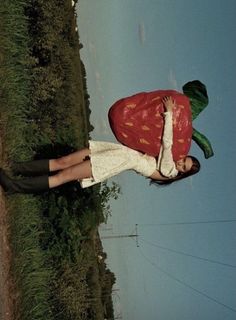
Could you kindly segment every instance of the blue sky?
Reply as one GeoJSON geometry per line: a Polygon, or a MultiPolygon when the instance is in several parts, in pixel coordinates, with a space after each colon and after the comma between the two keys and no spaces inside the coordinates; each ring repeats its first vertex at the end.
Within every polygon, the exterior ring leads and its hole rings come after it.
{"type": "Polygon", "coordinates": [[[215,154],[213,158],[205,160],[202,152],[193,141],[191,153],[199,158],[202,164],[202,169],[199,175],[171,186],[163,188],[149,186],[148,180],[132,172],[123,173],[113,180],[121,185],[122,194],[117,201],[111,201],[112,216],[108,221],[108,225],[101,230],[102,235],[131,234],[137,222],[139,237],[139,249],[131,239],[116,239],[103,241],[105,249],[108,253],[108,264],[117,277],[116,287],[118,291],[114,295],[116,314],[127,320],[159,319],[172,320],[195,319],[234,320],[236,315],[236,222],[181,224],[175,223],[226,220],[236,219],[236,185],[235,172],[236,152],[235,99],[236,71],[235,16],[236,2],[232,0],[80,0],[77,8],[80,37],[84,47],[80,52],[87,71],[88,89],[90,95],[91,121],[95,128],[92,134],[94,140],[116,141],[108,125],[107,114],[110,106],[119,98],[131,95],[137,92],[171,88],[181,91],[183,84],[191,80],[198,79],[207,85],[210,104],[194,122],[194,127],[207,136],[211,141],[215,154]],[[163,223],[172,223],[172,225],[159,225],[163,223]]]}

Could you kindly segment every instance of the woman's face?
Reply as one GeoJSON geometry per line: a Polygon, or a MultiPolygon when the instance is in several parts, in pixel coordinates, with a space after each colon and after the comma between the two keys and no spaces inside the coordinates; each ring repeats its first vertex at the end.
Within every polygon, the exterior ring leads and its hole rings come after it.
{"type": "Polygon", "coordinates": [[[176,164],[176,168],[179,172],[184,173],[185,173],[191,170],[193,163],[192,159],[190,157],[186,157],[184,158],[179,160],[174,164],[176,164]]]}

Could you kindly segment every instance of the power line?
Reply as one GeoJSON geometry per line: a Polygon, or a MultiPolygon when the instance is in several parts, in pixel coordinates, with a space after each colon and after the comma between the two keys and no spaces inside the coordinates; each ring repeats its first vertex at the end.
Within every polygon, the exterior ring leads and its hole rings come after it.
{"type": "Polygon", "coordinates": [[[206,261],[212,263],[221,265],[233,268],[236,268],[236,265],[232,265],[232,264],[225,263],[215,260],[214,260],[207,258],[201,257],[187,253],[181,251],[175,250],[170,248],[155,244],[149,241],[145,240],[142,238],[140,238],[140,240],[148,244],[159,248],[164,250],[179,254],[190,257],[201,260],[206,261]]]}
{"type": "Polygon", "coordinates": [[[236,219],[226,219],[222,220],[211,220],[199,221],[181,222],[162,223],[152,224],[139,224],[139,226],[163,226],[180,225],[186,225],[203,224],[208,224],[225,223],[236,222],[236,219]]]}
{"type": "Polygon", "coordinates": [[[179,279],[163,269],[154,263],[147,257],[145,256],[139,246],[139,250],[142,256],[154,267],[165,274],[173,280],[174,280],[184,286],[199,294],[212,301],[222,306],[227,309],[232,310],[230,311],[236,312],[236,309],[233,308],[221,302],[216,299],[211,297],[207,294],[197,289],[185,282],[179,279]]]}

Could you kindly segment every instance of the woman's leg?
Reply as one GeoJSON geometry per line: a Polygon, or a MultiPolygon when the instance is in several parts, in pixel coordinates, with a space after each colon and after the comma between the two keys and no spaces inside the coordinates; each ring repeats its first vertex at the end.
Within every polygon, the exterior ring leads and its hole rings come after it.
{"type": "Polygon", "coordinates": [[[85,148],[83,149],[57,159],[53,159],[49,160],[49,168],[50,172],[62,170],[76,165],[81,163],[86,160],[86,159],[90,154],[90,150],[87,148],[85,148]]]}
{"type": "Polygon", "coordinates": [[[70,167],[60,171],[56,174],[52,176],[49,177],[49,188],[53,188],[68,182],[82,179],[87,178],[91,178],[92,176],[92,171],[91,164],[90,160],[85,160],[78,164],[71,166],[70,167]]]}
{"type": "Polygon", "coordinates": [[[26,176],[32,176],[46,174],[53,171],[58,171],[80,163],[88,157],[91,151],[87,148],[81,150],[62,157],[57,159],[50,159],[52,160],[46,159],[34,160],[23,162],[17,162],[12,164],[12,171],[16,174],[20,174],[26,176]]]}
{"type": "Polygon", "coordinates": [[[27,177],[19,179],[15,179],[8,176],[3,169],[0,169],[0,184],[6,192],[10,194],[19,193],[26,193],[30,194],[35,193],[40,193],[48,190],[49,188],[49,179],[48,175],[45,175],[33,177],[27,177]]]}
{"type": "Polygon", "coordinates": [[[53,188],[68,182],[85,178],[89,178],[92,177],[92,173],[91,164],[90,160],[85,160],[85,161],[60,171],[53,176],[43,175],[42,176],[30,177],[19,179],[12,179],[5,173],[3,169],[0,169],[0,184],[6,192],[11,193],[38,193],[46,191],[50,188],[53,188]]]}

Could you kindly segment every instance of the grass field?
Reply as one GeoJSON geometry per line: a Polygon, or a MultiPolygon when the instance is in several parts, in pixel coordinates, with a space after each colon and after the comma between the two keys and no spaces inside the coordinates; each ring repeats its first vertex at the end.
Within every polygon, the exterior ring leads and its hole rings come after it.
{"type": "MultiPolygon", "coordinates": [[[[92,127],[89,122],[89,97],[86,87],[86,75],[79,53],[81,46],[76,28],[76,16],[70,0],[33,0],[29,1],[17,0],[3,0],[0,5],[0,107],[1,135],[4,142],[3,166],[9,170],[12,161],[26,160],[35,158],[58,157],[85,145],[92,127]]],[[[15,301],[14,318],[23,320],[44,319],[95,319],[114,318],[111,294],[115,276],[107,267],[104,260],[98,260],[98,255],[105,257],[97,230],[100,223],[106,220],[106,216],[109,212],[107,205],[108,199],[119,191],[117,187],[97,186],[82,191],[77,183],[73,183],[41,196],[22,195],[7,196],[7,204],[10,215],[10,241],[12,249],[12,274],[15,286],[15,301]]]]}

